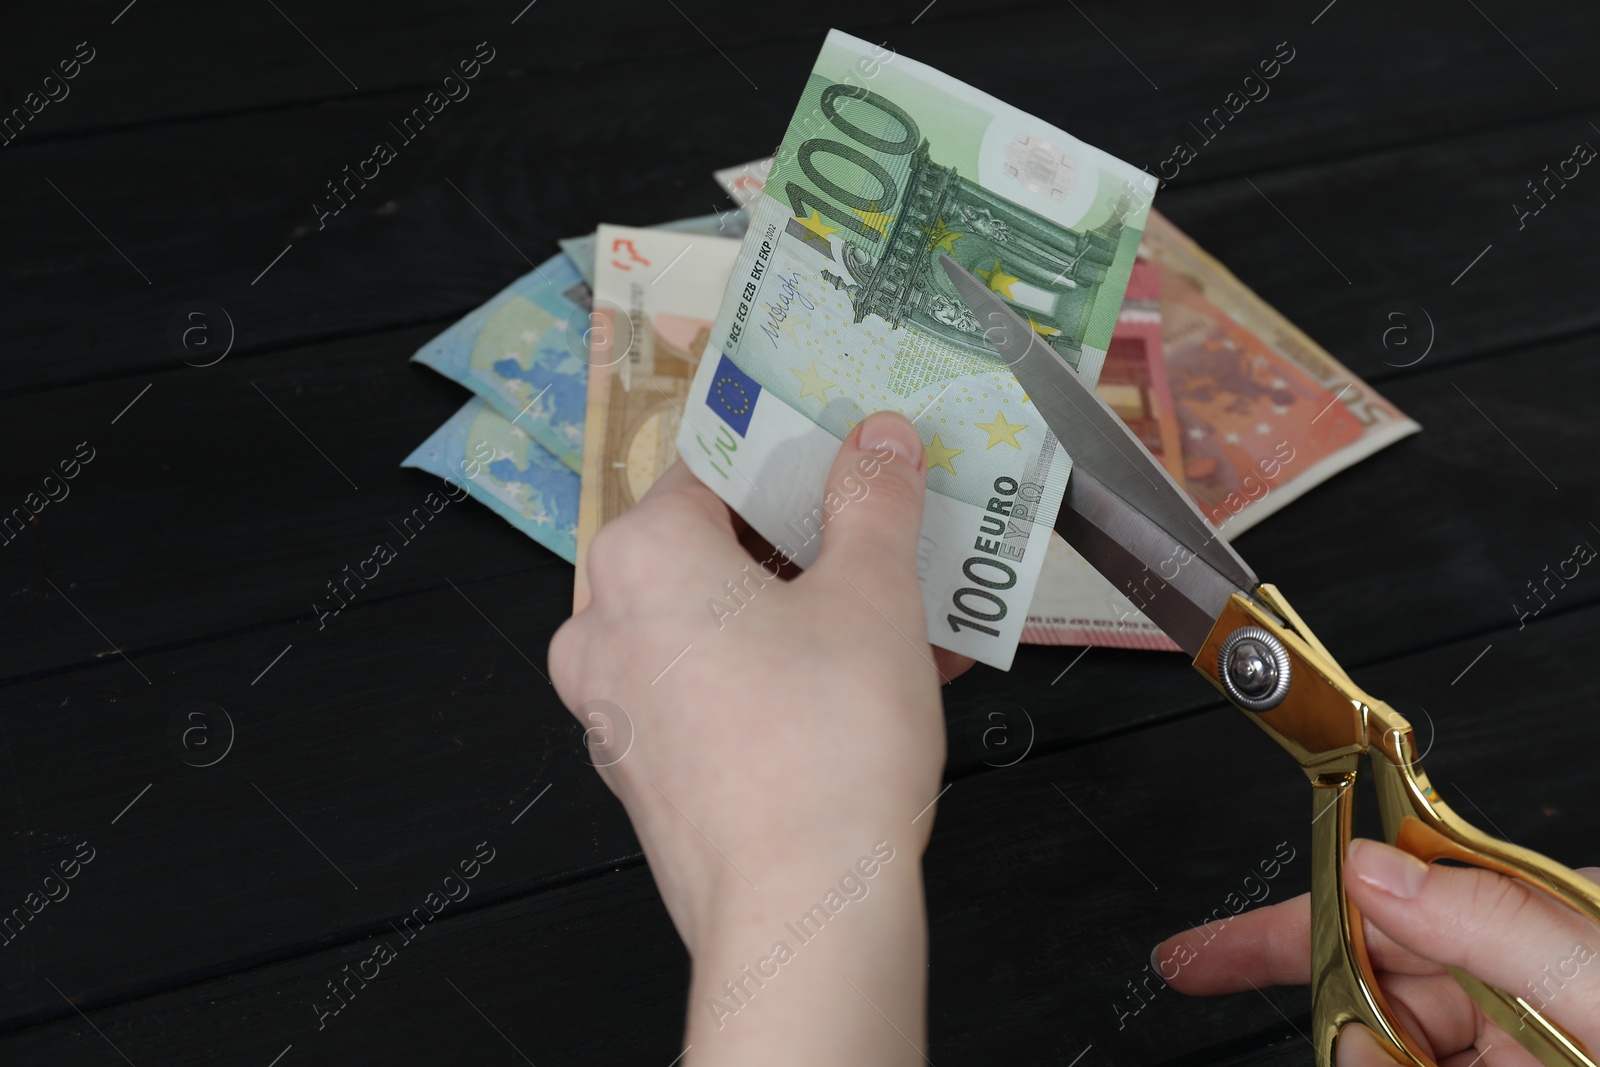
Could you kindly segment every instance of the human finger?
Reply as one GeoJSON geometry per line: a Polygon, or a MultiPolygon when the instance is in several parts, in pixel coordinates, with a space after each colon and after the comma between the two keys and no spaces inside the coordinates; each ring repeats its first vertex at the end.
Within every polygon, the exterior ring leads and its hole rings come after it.
{"type": "MultiPolygon", "coordinates": [[[[1305,985],[1311,977],[1310,895],[1303,895],[1184,931],[1159,944],[1152,957],[1157,973],[1173,988],[1187,995],[1216,995],[1272,985],[1305,985]]],[[[1389,973],[1428,976],[1444,974],[1444,967],[1403,948],[1369,922],[1364,924],[1368,954],[1376,970],[1389,973]]]]}
{"type": "Polygon", "coordinates": [[[1369,921],[1399,944],[1425,958],[1465,970],[1487,983],[1522,997],[1536,1008],[1547,1003],[1557,1018],[1590,1021],[1590,1031],[1600,1032],[1592,1021],[1600,1017],[1600,966],[1592,965],[1600,949],[1600,927],[1522,882],[1486,870],[1428,864],[1398,849],[1375,841],[1358,840],[1352,844],[1345,866],[1347,892],[1369,921]]]}
{"type": "Polygon", "coordinates": [[[861,421],[842,443],[825,483],[822,547],[811,572],[839,576],[857,586],[884,589],[887,583],[897,583],[904,590],[917,588],[916,558],[925,494],[925,464],[921,442],[913,425],[897,412],[878,412],[861,421]]]}

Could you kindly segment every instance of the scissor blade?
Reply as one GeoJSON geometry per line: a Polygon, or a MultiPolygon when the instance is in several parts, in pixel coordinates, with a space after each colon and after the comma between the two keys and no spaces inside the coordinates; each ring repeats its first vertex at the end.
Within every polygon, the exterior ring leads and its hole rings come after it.
{"type": "Polygon", "coordinates": [[[1191,550],[1085,470],[1074,465],[1055,527],[1067,542],[1191,657],[1198,653],[1234,591],[1249,593],[1256,583],[1241,586],[1193,554],[1191,550]]]}
{"type": "Polygon", "coordinates": [[[946,255],[940,261],[964,302],[984,328],[986,338],[1011,369],[1074,463],[1057,529],[1097,569],[1188,652],[1196,653],[1233,590],[1249,594],[1259,582],[1249,567],[1211,527],[1190,498],[1110,408],[1084,383],[1075,370],[996,294],[946,255]]]}

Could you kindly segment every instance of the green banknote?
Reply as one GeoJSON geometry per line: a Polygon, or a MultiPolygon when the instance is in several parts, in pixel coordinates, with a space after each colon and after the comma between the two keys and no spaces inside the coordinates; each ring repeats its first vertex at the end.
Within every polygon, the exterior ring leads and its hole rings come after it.
{"type": "Polygon", "coordinates": [[[820,547],[824,479],[839,442],[867,413],[890,408],[912,418],[921,434],[930,473],[919,560],[930,641],[1004,670],[1012,661],[1071,464],[940,268],[943,253],[977,274],[1093,384],[1104,361],[1155,187],[1150,176],[1048,124],[917,62],[833,30],[825,42],[759,197],[748,206],[750,225],[690,393],[677,449],[697,474],[786,556],[808,566],[820,547]]]}

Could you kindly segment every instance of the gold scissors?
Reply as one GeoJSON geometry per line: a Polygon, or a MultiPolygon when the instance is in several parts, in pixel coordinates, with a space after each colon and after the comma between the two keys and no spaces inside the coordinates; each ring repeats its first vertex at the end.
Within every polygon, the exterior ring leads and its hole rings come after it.
{"type": "MultiPolygon", "coordinates": [[[[1465,822],[1437,794],[1419,764],[1412,727],[1404,717],[1354,684],[1275,587],[1260,582],[1246,563],[1213,531],[1196,505],[1074,369],[995,293],[943,254],[940,263],[989,342],[1012,371],[1074,463],[1055,527],[1078,552],[1192,657],[1192,665],[1297,760],[1312,784],[1312,1039],[1319,1063],[1332,1064],[1337,1037],[1346,1026],[1364,1027],[1400,1064],[1435,1067],[1397,1020],[1375,978],[1359,914],[1344,891],[1343,860],[1351,838],[1355,789],[1364,755],[1370,753],[1384,831],[1390,843],[1425,861],[1452,860],[1510,875],[1600,924],[1600,892],[1594,884],[1541,854],[1492,838],[1465,822]]],[[[1491,1018],[1545,1065],[1600,1067],[1594,1053],[1525,1001],[1452,967],[1451,974],[1491,1018]]]]}

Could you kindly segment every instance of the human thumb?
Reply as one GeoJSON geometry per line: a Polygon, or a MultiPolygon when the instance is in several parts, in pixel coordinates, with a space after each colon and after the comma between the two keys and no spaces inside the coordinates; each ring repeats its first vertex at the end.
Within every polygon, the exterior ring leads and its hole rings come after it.
{"type": "Polygon", "coordinates": [[[1600,1037],[1600,927],[1528,885],[1488,870],[1431,865],[1383,843],[1359,839],[1351,843],[1345,868],[1348,895],[1370,922],[1407,950],[1444,965],[1458,967],[1563,1022],[1579,1038],[1592,1043],[1600,1037]]]}
{"type": "Polygon", "coordinates": [[[823,498],[824,527],[821,551],[812,572],[842,576],[869,597],[872,590],[897,593],[900,600],[917,588],[916,555],[925,497],[925,464],[923,448],[914,425],[896,412],[878,412],[861,421],[844,440],[829,473],[823,498]]]}

